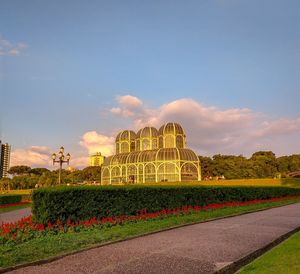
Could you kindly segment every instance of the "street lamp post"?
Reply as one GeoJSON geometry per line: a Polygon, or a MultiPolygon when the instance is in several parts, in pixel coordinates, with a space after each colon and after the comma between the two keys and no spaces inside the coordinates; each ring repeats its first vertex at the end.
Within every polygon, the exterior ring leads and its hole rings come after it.
{"type": "Polygon", "coordinates": [[[55,163],[59,163],[60,166],[59,171],[59,186],[61,183],[61,172],[63,163],[67,163],[69,166],[69,163],[71,156],[69,153],[65,156],[64,153],[64,147],[61,147],[59,153],[58,152],[58,157],[57,156],[54,152],[52,155],[53,162],[53,166],[55,163]],[[57,157],[58,159],[56,160],[57,157]],[[66,157],[66,161],[65,159],[66,157]]]}

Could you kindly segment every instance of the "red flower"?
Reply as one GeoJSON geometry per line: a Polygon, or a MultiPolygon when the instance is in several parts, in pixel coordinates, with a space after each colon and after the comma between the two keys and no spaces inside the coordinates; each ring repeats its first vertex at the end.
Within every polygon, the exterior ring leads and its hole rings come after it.
{"type": "Polygon", "coordinates": [[[62,224],[63,223],[59,220],[56,221],[57,226],[59,226],[59,228],[62,224]]]}
{"type": "Polygon", "coordinates": [[[48,223],[47,227],[48,229],[52,229],[53,227],[53,226],[49,220],[48,223]]]}

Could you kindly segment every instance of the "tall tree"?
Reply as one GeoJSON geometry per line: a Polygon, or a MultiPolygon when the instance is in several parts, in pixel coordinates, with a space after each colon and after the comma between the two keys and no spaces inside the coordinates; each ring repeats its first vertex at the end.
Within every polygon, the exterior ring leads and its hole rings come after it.
{"type": "Polygon", "coordinates": [[[21,175],[28,174],[31,170],[32,169],[28,166],[22,165],[18,165],[20,166],[14,166],[9,169],[8,173],[14,176],[17,175],[21,175]]]}

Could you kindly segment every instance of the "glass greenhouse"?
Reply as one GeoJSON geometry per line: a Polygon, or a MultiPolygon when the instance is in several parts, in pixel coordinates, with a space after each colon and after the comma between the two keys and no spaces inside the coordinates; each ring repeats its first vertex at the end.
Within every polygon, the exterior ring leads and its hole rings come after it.
{"type": "Polygon", "coordinates": [[[167,123],[158,130],[153,127],[146,127],[140,130],[136,133],[130,130],[125,130],[119,133],[116,138],[116,154],[106,158],[102,167],[102,174],[101,179],[103,184],[118,184],[127,183],[131,184],[142,183],[167,182],[178,182],[197,181],[201,180],[200,164],[197,155],[191,150],[186,148],[186,136],[181,126],[176,123],[167,123]]]}

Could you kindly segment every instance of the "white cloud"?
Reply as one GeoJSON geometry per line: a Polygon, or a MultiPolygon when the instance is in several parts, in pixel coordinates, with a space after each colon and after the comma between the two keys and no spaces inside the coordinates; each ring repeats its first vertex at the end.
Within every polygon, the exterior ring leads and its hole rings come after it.
{"type": "Polygon", "coordinates": [[[120,104],[126,107],[131,109],[135,109],[141,107],[143,105],[142,101],[138,98],[134,96],[128,95],[124,95],[126,96],[118,96],[117,99],[119,103],[120,104]]]}
{"type": "Polygon", "coordinates": [[[82,156],[72,157],[71,155],[70,166],[71,166],[75,168],[77,168],[81,169],[86,167],[89,166],[89,157],[87,156],[82,156]]]}
{"type": "MultiPolygon", "coordinates": [[[[89,152],[83,152],[79,150],[74,152],[70,151],[71,155],[70,166],[77,168],[86,168],[89,164],[89,155],[99,151],[104,155],[108,156],[114,153],[114,137],[105,136],[95,131],[89,131],[84,134],[81,139],[79,144],[89,152]]],[[[46,146],[32,146],[28,148],[17,149],[13,150],[11,154],[11,166],[22,165],[26,165],[32,167],[45,167],[49,169],[56,169],[57,165],[53,166],[52,158],[51,157],[54,150],[52,150],[46,146]]]]}
{"type": "MultiPolygon", "coordinates": [[[[53,166],[52,158],[51,158],[53,151],[49,148],[45,146],[32,146],[28,148],[18,149],[13,150],[11,154],[11,161],[10,166],[25,165],[32,167],[32,168],[37,167],[44,167],[50,169],[57,169],[58,167],[57,165],[53,166]]],[[[75,168],[83,168],[88,166],[89,164],[88,160],[88,156],[79,156],[75,154],[71,153],[70,165],[75,168]]],[[[66,168],[65,164],[63,168],[66,168]]]]}
{"type": "Polygon", "coordinates": [[[52,161],[51,158],[51,154],[50,149],[46,147],[32,146],[33,147],[22,149],[17,149],[12,151],[11,156],[11,166],[21,165],[25,165],[33,167],[47,167],[51,166],[52,161]]]}
{"type": "Polygon", "coordinates": [[[122,112],[121,108],[112,108],[110,111],[114,114],[121,114],[122,112]]]}
{"type": "Polygon", "coordinates": [[[275,135],[284,135],[294,133],[298,131],[300,131],[300,116],[299,118],[293,119],[282,118],[277,120],[269,121],[264,121],[261,129],[257,131],[254,135],[261,137],[275,135]]]}
{"type": "Polygon", "coordinates": [[[80,144],[80,145],[88,150],[89,154],[92,154],[96,152],[101,152],[103,155],[108,156],[113,154],[114,152],[114,146],[115,138],[98,133],[95,131],[89,131],[84,134],[81,139],[80,144]]]}
{"type": "Polygon", "coordinates": [[[5,39],[0,36],[0,56],[15,56],[20,55],[22,51],[28,47],[25,43],[13,43],[5,39]]]}
{"type": "Polygon", "coordinates": [[[129,95],[125,95],[123,96],[117,96],[117,100],[120,106],[121,107],[115,107],[110,109],[111,113],[121,115],[119,116],[126,117],[130,117],[135,116],[139,113],[142,115],[145,109],[143,105],[143,102],[138,98],[134,96],[129,95]]]}

